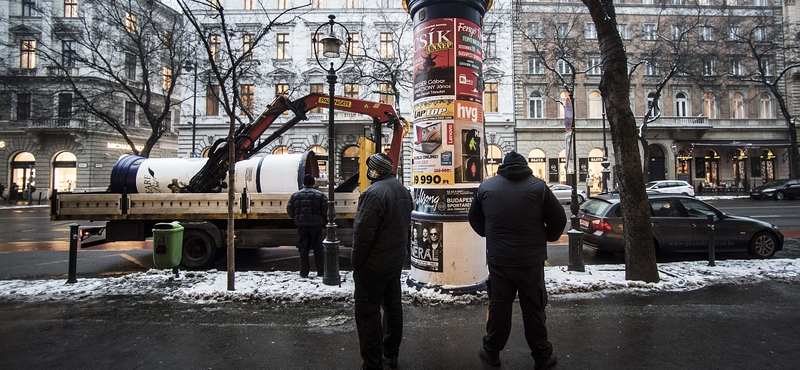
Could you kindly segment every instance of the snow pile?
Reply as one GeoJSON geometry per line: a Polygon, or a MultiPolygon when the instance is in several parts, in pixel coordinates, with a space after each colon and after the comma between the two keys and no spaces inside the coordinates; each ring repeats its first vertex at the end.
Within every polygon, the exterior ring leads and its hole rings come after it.
{"type": "MultiPolygon", "coordinates": [[[[235,291],[227,291],[227,273],[223,271],[183,272],[176,278],[170,270],[153,270],[121,277],[80,279],[74,284],[65,284],[65,280],[0,280],[0,300],[10,301],[82,300],[106,296],[125,295],[156,295],[164,299],[203,304],[229,301],[298,303],[343,301],[352,303],[353,285],[351,271],[342,271],[342,286],[323,285],[321,277],[301,278],[297,272],[278,271],[274,272],[237,272],[235,276],[235,291]]],[[[564,267],[547,267],[545,272],[548,292],[553,299],[593,298],[620,292],[647,293],[692,290],[715,284],[745,284],[768,280],[788,282],[800,281],[800,261],[792,259],[774,259],[770,260],[724,260],[711,267],[704,261],[659,264],[660,282],[652,283],[625,280],[624,265],[586,265],[586,272],[573,272],[564,267]]],[[[443,293],[437,288],[418,289],[403,284],[404,302],[414,304],[479,304],[487,301],[486,293],[455,295],[443,293]]],[[[402,280],[407,280],[409,272],[404,270],[402,280]]],[[[317,323],[322,326],[330,323],[317,323]]]]}

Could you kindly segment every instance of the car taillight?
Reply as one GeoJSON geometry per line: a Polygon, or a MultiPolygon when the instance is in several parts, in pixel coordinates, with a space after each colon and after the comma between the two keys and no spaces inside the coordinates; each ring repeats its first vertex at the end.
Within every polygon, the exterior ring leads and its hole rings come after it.
{"type": "Polygon", "coordinates": [[[694,186],[689,185],[688,188],[691,190],[695,189],[692,187],[694,186]]]}
{"type": "Polygon", "coordinates": [[[603,220],[595,220],[591,222],[594,229],[594,230],[599,231],[608,232],[612,231],[611,225],[603,220]]]}

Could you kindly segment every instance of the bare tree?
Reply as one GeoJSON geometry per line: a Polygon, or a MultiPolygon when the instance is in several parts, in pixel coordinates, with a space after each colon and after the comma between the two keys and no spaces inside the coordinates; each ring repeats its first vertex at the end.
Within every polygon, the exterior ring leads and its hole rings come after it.
{"type": "MultiPolygon", "coordinates": [[[[221,166],[227,167],[228,215],[226,237],[228,290],[235,290],[234,214],[235,188],[235,133],[238,125],[252,121],[254,117],[253,107],[252,82],[260,63],[253,58],[256,49],[266,42],[266,38],[273,28],[282,24],[279,20],[285,15],[310,4],[285,10],[274,17],[262,7],[260,14],[249,22],[230,19],[218,0],[178,0],[178,5],[185,16],[195,34],[199,53],[203,54],[209,82],[219,89],[217,96],[229,122],[229,131],[225,141],[228,150],[219,152],[227,154],[227,158],[210,157],[208,161],[219,161],[221,166]]],[[[223,143],[216,143],[213,149],[223,143]]]]}
{"type": "Polygon", "coordinates": [[[176,96],[176,86],[186,54],[186,48],[182,18],[178,13],[157,1],[86,0],[76,17],[49,17],[54,37],[48,42],[41,42],[40,55],[48,62],[51,75],[77,98],[76,113],[83,112],[100,120],[121,134],[134,153],[147,157],[157,142],[170,128],[173,111],[182,103],[176,96]],[[144,118],[150,130],[149,137],[140,151],[129,136],[136,129],[131,125],[135,116],[119,107],[133,103],[140,117],[144,118]]]}
{"type": "Polygon", "coordinates": [[[635,144],[637,135],[635,119],[629,103],[630,83],[625,47],[616,26],[616,13],[612,0],[583,0],[591,15],[597,30],[598,41],[604,67],[600,87],[610,125],[616,163],[625,175],[619,179],[622,210],[626,268],[626,279],[657,283],[660,279],[656,262],[650,219],[650,209],[642,178],[642,168],[638,149],[635,144]]]}

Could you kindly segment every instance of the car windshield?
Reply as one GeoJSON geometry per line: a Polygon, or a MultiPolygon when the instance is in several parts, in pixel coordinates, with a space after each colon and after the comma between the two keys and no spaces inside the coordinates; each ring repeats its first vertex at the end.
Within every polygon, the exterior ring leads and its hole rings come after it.
{"type": "Polygon", "coordinates": [[[603,214],[607,208],[612,205],[606,201],[597,199],[590,199],[583,204],[580,208],[583,213],[590,215],[599,216],[603,214]]]}
{"type": "Polygon", "coordinates": [[[651,187],[659,184],[659,182],[657,181],[650,181],[652,182],[648,182],[645,186],[647,188],[651,188],[651,187]]]}
{"type": "Polygon", "coordinates": [[[786,181],[787,180],[777,180],[765,184],[762,186],[767,187],[772,187],[779,186],[783,185],[786,181]]]}

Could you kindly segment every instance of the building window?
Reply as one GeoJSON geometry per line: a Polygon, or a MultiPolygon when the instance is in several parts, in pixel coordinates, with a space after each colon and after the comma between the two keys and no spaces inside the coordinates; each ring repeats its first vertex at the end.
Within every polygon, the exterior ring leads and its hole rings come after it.
{"type": "Polygon", "coordinates": [[[676,94],[675,101],[675,115],[679,117],[685,117],[689,115],[687,107],[688,105],[688,100],[686,94],[682,92],[676,94]]]}
{"type": "Polygon", "coordinates": [[[684,3],[684,1],[682,0],[670,0],[671,5],[683,5],[684,3]]]}
{"type": "Polygon", "coordinates": [[[658,36],[657,28],[656,24],[645,23],[644,25],[643,23],[643,39],[646,40],[656,40],[658,36]]]}
{"type": "Polygon", "coordinates": [[[645,76],[659,76],[660,74],[660,62],[658,59],[652,58],[653,59],[646,60],[645,63],[645,68],[644,72],[645,76]]]}
{"type": "Polygon", "coordinates": [[[544,118],[543,109],[543,98],[540,92],[535,91],[530,94],[529,99],[529,118],[544,118]]]}
{"type": "Polygon", "coordinates": [[[741,36],[741,27],[738,25],[731,25],[730,27],[729,25],[728,40],[730,41],[734,41],[738,40],[741,36]]]}
{"type": "Polygon", "coordinates": [[[568,92],[564,92],[560,93],[559,98],[560,103],[558,106],[558,117],[556,118],[564,118],[565,114],[565,108],[568,100],[569,101],[570,100],[568,92]]]}
{"type": "Polygon", "coordinates": [[[711,26],[705,25],[699,27],[699,32],[700,40],[703,41],[715,41],[714,33],[714,29],[711,26]]]}
{"type": "Polygon", "coordinates": [[[20,46],[20,68],[27,69],[32,69],[36,67],[36,40],[22,40],[20,46]]]}
{"type": "Polygon", "coordinates": [[[715,95],[712,93],[705,93],[704,95],[703,110],[703,114],[710,119],[716,119],[716,112],[715,95]]]}
{"type": "Polygon", "coordinates": [[[312,33],[310,38],[311,40],[311,58],[322,57],[323,45],[321,41],[321,37],[317,38],[314,37],[316,36],[320,36],[313,33],[312,33]]]}
{"type": "Polygon", "coordinates": [[[730,74],[733,76],[742,76],[744,72],[744,62],[742,58],[740,57],[731,57],[730,64],[730,74]]]}
{"type": "Polygon", "coordinates": [[[346,0],[346,8],[353,9],[357,8],[359,7],[359,3],[358,0],[346,0]]]}
{"type": "Polygon", "coordinates": [[[288,97],[289,93],[289,85],[287,84],[276,84],[275,87],[275,96],[277,97],[281,96],[288,97]]]}
{"type": "Polygon", "coordinates": [[[495,144],[487,144],[486,163],[486,177],[488,178],[493,177],[497,175],[497,171],[502,162],[503,156],[502,150],[495,144]]]}
{"type": "Polygon", "coordinates": [[[485,83],[484,98],[484,108],[486,112],[498,112],[498,83],[485,83]]]}
{"type": "Polygon", "coordinates": [[[252,51],[255,35],[249,33],[245,33],[242,35],[243,41],[243,48],[242,50],[244,60],[253,60],[253,51],[252,51]]]}
{"type": "Polygon", "coordinates": [[[36,15],[35,8],[35,1],[33,0],[22,0],[21,5],[22,3],[22,16],[25,17],[31,17],[36,15]]]}
{"type": "Polygon", "coordinates": [[[759,42],[763,42],[767,41],[769,37],[769,33],[766,27],[762,26],[761,26],[754,28],[753,33],[754,37],[754,41],[759,42]]]}
{"type": "Polygon", "coordinates": [[[218,60],[219,58],[220,46],[220,35],[216,34],[210,34],[209,37],[208,41],[209,45],[209,50],[213,60],[218,60]]]}
{"type": "Polygon", "coordinates": [[[125,53],[125,75],[127,79],[132,80],[136,79],[136,56],[131,53],[125,53]]]}
{"type": "Polygon", "coordinates": [[[597,31],[595,26],[594,23],[587,23],[589,22],[585,23],[585,35],[586,39],[597,39],[597,31]]]}
{"type": "Polygon", "coordinates": [[[276,59],[283,60],[290,58],[290,52],[289,47],[290,35],[287,33],[278,33],[277,36],[277,52],[276,59]]]}
{"type": "Polygon", "coordinates": [[[716,75],[716,61],[711,59],[707,59],[702,61],[702,75],[705,76],[712,76],[716,75]]]}
{"type": "Polygon", "coordinates": [[[75,49],[76,41],[62,41],[62,64],[63,68],[75,68],[75,57],[76,59],[75,49]]]}
{"type": "Polygon", "coordinates": [[[171,69],[167,67],[163,67],[162,80],[162,86],[164,91],[169,91],[172,86],[172,71],[171,69]]]}
{"type": "Polygon", "coordinates": [[[630,39],[628,28],[629,30],[628,24],[620,23],[617,24],[617,29],[620,35],[621,39],[626,40],[630,39]]]}
{"type": "Polygon", "coordinates": [[[278,0],[278,9],[283,10],[288,9],[291,7],[290,2],[290,0],[278,0]]]}
{"type": "Polygon", "coordinates": [[[484,58],[497,58],[497,53],[496,46],[497,42],[496,37],[496,33],[484,33],[484,46],[483,50],[484,54],[484,58]]]}
{"type": "Polygon", "coordinates": [[[16,110],[17,120],[25,120],[31,118],[31,94],[23,93],[25,94],[17,94],[17,108],[16,110]]]}
{"type": "Polygon", "coordinates": [[[218,99],[219,91],[219,86],[215,85],[210,85],[206,87],[206,115],[210,115],[214,116],[219,115],[219,97],[218,99]]]}
{"type": "Polygon", "coordinates": [[[562,75],[571,75],[572,71],[572,69],[567,60],[563,59],[559,59],[557,62],[557,72],[562,75]]]}
{"type": "Polygon", "coordinates": [[[647,105],[649,109],[648,115],[651,117],[655,117],[659,115],[660,113],[659,102],[655,99],[656,97],[655,93],[649,93],[647,97],[647,105]]]}
{"type": "Polygon", "coordinates": [[[756,6],[763,7],[768,6],[768,1],[766,0],[754,0],[753,4],[756,6]]]}
{"type": "Polygon", "coordinates": [[[59,118],[58,125],[69,125],[69,120],[72,116],[72,109],[73,97],[71,93],[58,94],[58,106],[57,117],[59,118]]]}
{"type": "Polygon", "coordinates": [[[703,6],[709,6],[713,5],[713,0],[698,0],[698,5],[703,6]]]}
{"type": "Polygon", "coordinates": [[[324,0],[312,0],[311,3],[311,8],[314,9],[320,9],[324,8],[324,0]]]}
{"type": "Polygon", "coordinates": [[[64,0],[64,11],[63,15],[68,18],[77,17],[77,0],[64,0]]]}
{"type": "Polygon", "coordinates": [[[588,118],[601,118],[602,114],[602,104],[603,104],[601,95],[598,91],[594,91],[589,94],[589,107],[588,118]]]}
{"type": "Polygon", "coordinates": [[[772,65],[771,60],[765,58],[761,60],[760,66],[762,73],[763,76],[772,76],[772,65]]]}
{"type": "Polygon", "coordinates": [[[528,22],[526,25],[526,36],[532,39],[536,39],[541,37],[541,24],[538,22],[528,22]]]}
{"type": "Polygon", "coordinates": [[[136,107],[134,103],[126,100],[125,105],[124,118],[125,124],[132,127],[136,127],[136,107]]]}
{"type": "MultiPolygon", "coordinates": [[[[313,94],[315,93],[320,94],[324,94],[324,88],[322,83],[313,83],[315,84],[310,84],[309,88],[309,92],[313,94]]],[[[321,113],[323,112],[323,108],[321,107],[316,107],[311,110],[310,113],[321,113]]]]}
{"type": "Polygon", "coordinates": [[[732,118],[737,119],[741,119],[745,118],[744,105],[744,99],[742,94],[738,93],[733,93],[731,98],[732,118]]]}
{"type": "Polygon", "coordinates": [[[394,106],[394,97],[395,99],[394,91],[390,84],[386,83],[381,83],[379,89],[380,87],[380,101],[390,105],[394,106]]]}
{"type": "Polygon", "coordinates": [[[671,38],[673,41],[677,41],[681,39],[685,29],[685,25],[672,25],[671,28],[671,38]]]}
{"type": "Polygon", "coordinates": [[[254,110],[254,85],[249,84],[247,85],[242,85],[241,88],[241,114],[252,114],[254,110]]]}
{"type": "Polygon", "coordinates": [[[556,35],[558,40],[566,40],[569,36],[570,27],[569,23],[564,22],[560,22],[556,24],[556,35]]]}
{"type": "Polygon", "coordinates": [[[254,9],[255,1],[256,0],[244,0],[244,9],[247,10],[252,10],[254,9]]]}
{"type": "Polygon", "coordinates": [[[359,56],[359,44],[360,36],[358,32],[354,32],[350,34],[351,39],[348,51],[349,55],[354,58],[359,56]]]}
{"type": "Polygon", "coordinates": [[[528,74],[543,74],[543,66],[541,57],[537,55],[528,55],[528,74]]]}
{"type": "Polygon", "coordinates": [[[729,6],[738,6],[738,0],[724,0],[725,4],[729,6]]]}
{"type": "Polygon", "coordinates": [[[590,75],[598,76],[602,74],[601,61],[601,56],[589,56],[587,62],[587,68],[588,66],[587,74],[590,75]]]}
{"type": "Polygon", "coordinates": [[[773,106],[773,101],[769,93],[762,93],[759,97],[759,118],[766,119],[771,119],[775,118],[773,106]]]}
{"type": "Polygon", "coordinates": [[[393,33],[384,32],[380,34],[380,47],[379,54],[380,58],[386,59],[394,57],[393,38],[393,33]]]}
{"type": "Polygon", "coordinates": [[[380,7],[383,8],[387,9],[391,8],[393,4],[392,5],[393,0],[381,0],[380,3],[380,7]]]}
{"type": "Polygon", "coordinates": [[[131,34],[135,34],[137,31],[137,17],[134,13],[126,12],[126,30],[131,34]]]}
{"type": "Polygon", "coordinates": [[[359,85],[356,83],[345,83],[344,86],[344,93],[345,97],[354,99],[358,99],[359,95],[359,85]]]}

